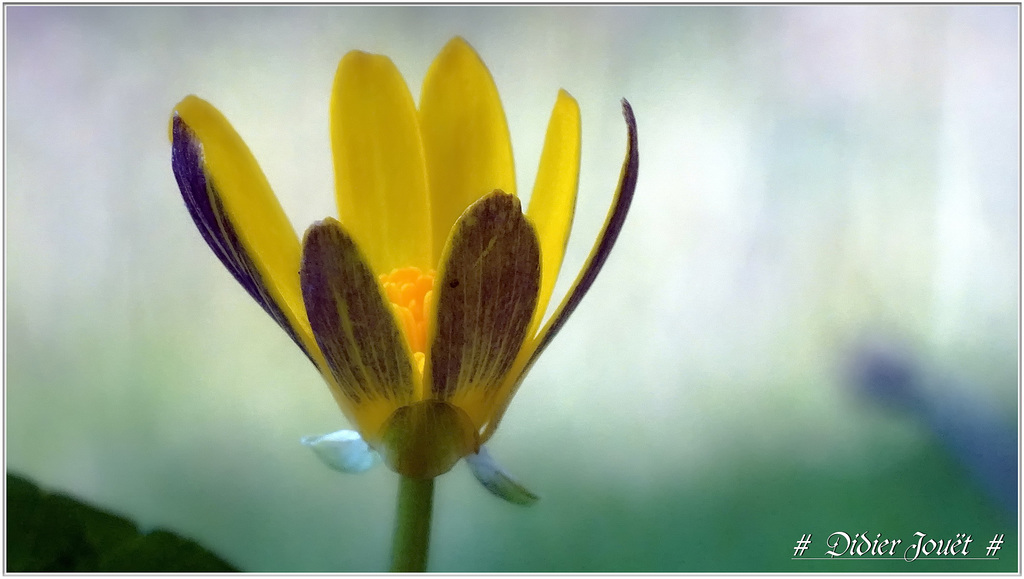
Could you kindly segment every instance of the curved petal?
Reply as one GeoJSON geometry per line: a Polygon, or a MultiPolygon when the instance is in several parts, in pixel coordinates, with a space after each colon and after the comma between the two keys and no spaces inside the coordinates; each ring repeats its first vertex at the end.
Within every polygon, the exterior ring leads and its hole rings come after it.
{"type": "Polygon", "coordinates": [[[478,453],[470,454],[465,457],[466,462],[476,479],[490,492],[496,496],[508,502],[524,506],[529,506],[535,503],[539,497],[509,475],[493,458],[484,446],[480,446],[478,453]]]}
{"type": "Polygon", "coordinates": [[[496,191],[472,205],[457,222],[445,250],[434,288],[436,322],[431,326],[430,347],[423,374],[430,377],[430,391],[435,398],[451,402],[466,412],[477,429],[483,425],[492,396],[498,391],[522,346],[535,308],[540,278],[539,247],[533,228],[522,214],[518,198],[496,191]]]}
{"type": "Polygon", "coordinates": [[[633,197],[638,173],[638,139],[635,119],[631,105],[623,98],[622,106],[628,134],[627,151],[620,174],[620,180],[604,224],[587,259],[568,292],[551,317],[537,335],[525,344],[500,391],[493,399],[497,403],[481,437],[481,444],[485,443],[493,434],[513,395],[530,368],[576,308],[602,268],[619,235],[633,197]]]}
{"type": "Polygon", "coordinates": [[[426,171],[415,104],[405,82],[391,61],[384,56],[351,51],[341,60],[335,78],[331,103],[331,131],[336,183],[336,191],[340,220],[351,233],[377,273],[387,273],[397,268],[413,266],[426,270],[435,266],[431,250],[430,218],[426,171]]]}
{"type": "Polygon", "coordinates": [[[299,241],[257,162],[246,145],[219,111],[202,99],[190,95],[177,104],[171,119],[172,167],[185,203],[198,229],[212,250],[235,278],[319,368],[325,368],[307,320],[297,274],[300,257],[299,241]]]}
{"type": "Polygon", "coordinates": [[[377,279],[352,239],[336,220],[329,218],[311,225],[304,236],[300,275],[303,297],[313,333],[330,370],[329,384],[341,409],[354,422],[366,441],[373,446],[378,441],[382,424],[395,409],[410,402],[418,385],[407,344],[383,295],[377,279]]]}
{"type": "Polygon", "coordinates": [[[380,455],[368,446],[357,431],[350,430],[340,430],[328,434],[308,436],[303,437],[300,442],[311,449],[324,464],[337,471],[352,474],[365,472],[380,462],[380,455]]]}
{"type": "Polygon", "coordinates": [[[459,36],[448,42],[434,61],[425,77],[421,96],[419,114],[428,174],[433,227],[433,250],[435,256],[440,256],[454,222],[471,203],[497,188],[515,195],[515,180],[512,150],[507,123],[497,90],[489,71],[474,50],[459,36]]]}
{"type": "Polygon", "coordinates": [[[564,90],[560,90],[547,128],[544,146],[534,187],[526,215],[535,226],[540,243],[542,262],[542,277],[537,307],[528,335],[533,336],[545,313],[562,263],[574,216],[580,164],[581,132],[580,110],[574,98],[564,90]]]}

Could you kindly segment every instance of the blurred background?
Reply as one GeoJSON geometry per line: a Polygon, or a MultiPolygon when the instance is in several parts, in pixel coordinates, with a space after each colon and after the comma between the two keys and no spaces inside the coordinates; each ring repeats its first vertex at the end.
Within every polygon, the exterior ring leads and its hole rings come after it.
{"type": "Polygon", "coordinates": [[[398,476],[382,467],[363,475],[343,475],[325,468],[298,439],[348,426],[313,366],[213,257],[186,212],[171,172],[167,126],[174,103],[192,92],[217,105],[249,144],[298,232],[335,210],[327,123],[330,88],[338,60],[352,48],[390,55],[416,96],[432,58],[452,35],[464,35],[490,67],[506,109],[523,197],[532,187],[548,115],[560,87],[576,96],[583,114],[583,155],[575,226],[557,292],[564,292],[587,254],[611,201],[626,145],[619,98],[629,98],[638,121],[641,163],[636,199],[617,246],[590,293],[525,381],[489,448],[502,464],[542,498],[528,510],[501,502],[482,489],[462,463],[439,479],[430,568],[435,571],[1015,571],[1018,559],[1019,35],[1019,6],[758,6],[754,7],[6,7],[6,469],[136,520],[145,529],[165,528],[192,537],[245,571],[381,571],[387,566],[398,476]],[[826,536],[836,531],[900,538],[972,536],[971,557],[984,557],[991,536],[1005,534],[1003,549],[987,560],[823,561],[826,536]],[[814,537],[803,559],[793,553],[803,534],[814,537]]]}

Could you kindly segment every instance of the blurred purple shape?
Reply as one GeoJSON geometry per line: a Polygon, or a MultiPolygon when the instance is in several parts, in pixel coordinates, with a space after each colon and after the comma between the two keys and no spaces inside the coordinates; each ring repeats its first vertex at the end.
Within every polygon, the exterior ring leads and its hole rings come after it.
{"type": "Polygon", "coordinates": [[[907,348],[894,344],[887,344],[877,340],[872,340],[855,347],[848,370],[852,384],[859,394],[874,403],[907,411],[913,411],[923,405],[918,383],[922,373],[914,356],[907,348]]]}
{"type": "Polygon", "coordinates": [[[851,351],[846,378],[858,395],[872,403],[913,415],[929,428],[940,442],[968,472],[970,476],[1000,507],[1014,515],[1018,512],[1018,442],[1015,428],[1000,417],[992,407],[969,395],[969,384],[956,383],[949,376],[928,371],[910,348],[890,340],[864,340],[851,351]]]}

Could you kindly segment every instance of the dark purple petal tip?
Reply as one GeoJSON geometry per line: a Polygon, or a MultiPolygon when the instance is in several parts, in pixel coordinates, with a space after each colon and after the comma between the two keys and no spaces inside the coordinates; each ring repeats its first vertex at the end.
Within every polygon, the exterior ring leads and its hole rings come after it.
{"type": "Polygon", "coordinates": [[[184,202],[199,232],[213,252],[236,280],[293,340],[309,358],[313,360],[277,303],[273,299],[250,255],[237,234],[235,226],[225,210],[221,197],[212,178],[207,173],[203,159],[203,147],[196,135],[180,116],[175,113],[172,120],[171,165],[184,202]]]}

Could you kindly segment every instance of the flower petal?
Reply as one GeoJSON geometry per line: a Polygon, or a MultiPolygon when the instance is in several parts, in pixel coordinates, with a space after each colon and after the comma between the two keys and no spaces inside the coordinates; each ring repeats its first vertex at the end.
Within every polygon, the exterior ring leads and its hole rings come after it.
{"type": "Polygon", "coordinates": [[[213,251],[233,276],[275,321],[279,324],[314,363],[322,368],[323,361],[307,321],[297,274],[300,256],[300,245],[293,229],[251,152],[221,113],[206,101],[191,95],[179,102],[171,119],[172,167],[185,203],[199,231],[213,251]]]}
{"type": "Polygon", "coordinates": [[[542,263],[542,276],[537,308],[528,335],[532,336],[543,318],[562,263],[573,219],[575,209],[580,163],[581,132],[580,111],[575,99],[564,90],[560,90],[548,126],[543,150],[533,191],[526,214],[536,228],[541,249],[542,263]]]}
{"type": "Polygon", "coordinates": [[[407,345],[386,302],[376,277],[352,239],[335,219],[328,218],[309,227],[304,237],[300,275],[302,291],[312,331],[329,367],[332,390],[340,406],[371,445],[376,442],[381,426],[395,408],[410,402],[418,379],[413,369],[407,345]]]}
{"type": "Polygon", "coordinates": [[[638,171],[638,140],[635,120],[631,105],[623,98],[622,105],[628,133],[627,152],[620,174],[620,180],[604,224],[591,252],[568,292],[551,317],[536,336],[525,344],[499,393],[493,398],[498,405],[491,413],[492,415],[481,437],[481,443],[486,442],[495,430],[517,388],[535,361],[561,328],[589,289],[606,260],[618,237],[629,209],[635,189],[638,171]]]}
{"type": "Polygon", "coordinates": [[[450,401],[467,412],[477,429],[483,425],[491,398],[500,387],[522,346],[536,303],[540,278],[540,258],[537,238],[533,228],[522,214],[518,198],[496,190],[473,204],[457,222],[443,254],[440,271],[434,285],[436,323],[431,327],[430,348],[423,373],[431,379],[430,391],[437,399],[450,401]]]}
{"type": "Polygon", "coordinates": [[[380,462],[380,456],[376,451],[372,450],[357,432],[352,430],[341,430],[318,436],[306,436],[301,439],[302,444],[312,449],[321,461],[332,469],[351,474],[365,472],[380,462]]]}
{"type": "Polygon", "coordinates": [[[335,78],[331,103],[331,130],[336,182],[336,193],[340,218],[367,256],[376,273],[387,273],[397,268],[414,266],[424,270],[436,267],[431,246],[429,205],[425,165],[415,104],[405,82],[389,58],[352,50],[341,60],[335,78]]]}
{"type": "Polygon", "coordinates": [[[467,455],[465,459],[473,474],[477,479],[489,492],[502,499],[515,504],[526,506],[534,504],[540,498],[508,475],[504,470],[493,458],[484,446],[480,446],[478,453],[467,455]]]}
{"type": "Polygon", "coordinates": [[[451,404],[436,400],[423,400],[396,410],[387,421],[383,430],[380,452],[390,468],[405,476],[422,479],[433,478],[448,471],[463,457],[478,450],[476,430],[467,415],[459,408],[451,404]]]}
{"type": "Polygon", "coordinates": [[[488,70],[476,52],[459,36],[448,42],[433,62],[424,79],[419,112],[429,183],[431,211],[433,215],[433,250],[435,256],[440,256],[453,224],[469,205],[496,188],[514,195],[516,191],[512,151],[507,122],[495,84],[488,70]]]}

